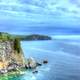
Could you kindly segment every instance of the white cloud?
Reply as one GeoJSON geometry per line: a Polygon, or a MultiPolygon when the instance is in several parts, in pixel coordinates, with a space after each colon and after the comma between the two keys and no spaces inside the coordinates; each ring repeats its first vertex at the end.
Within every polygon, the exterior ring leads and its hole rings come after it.
{"type": "Polygon", "coordinates": [[[80,8],[76,6],[79,5],[80,1],[78,0],[76,2],[76,4],[73,4],[72,0],[34,0],[28,1],[24,0],[24,3],[19,0],[1,0],[0,5],[0,21],[3,20],[3,21],[8,20],[10,21],[13,20],[16,22],[16,20],[18,21],[22,21],[23,23],[27,25],[28,24],[30,23],[31,25],[35,23],[37,24],[40,23],[38,24],[42,23],[47,24],[49,23],[50,25],[50,23],[54,25],[58,24],[56,23],[67,25],[67,24],[72,25],[70,24],[79,25],[80,23],[80,8]],[[25,21],[27,22],[24,22],[25,21]]]}

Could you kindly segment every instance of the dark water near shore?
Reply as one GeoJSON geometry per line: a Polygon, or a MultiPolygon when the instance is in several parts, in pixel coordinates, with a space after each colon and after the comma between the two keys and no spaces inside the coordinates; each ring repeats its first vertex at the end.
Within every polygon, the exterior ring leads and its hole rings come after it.
{"type": "Polygon", "coordinates": [[[69,40],[71,41],[67,40],[69,41],[65,40],[53,40],[51,41],[33,41],[21,42],[23,50],[25,54],[26,59],[27,58],[29,57],[33,57],[37,60],[41,62],[45,59],[47,59],[49,63],[40,67],[37,68],[38,72],[37,74],[33,74],[32,71],[25,71],[25,74],[21,75],[12,76],[11,78],[8,78],[8,80],[80,80],[80,50],[79,52],[80,48],[80,44],[79,40],[78,43],[75,39],[74,41],[69,40]]]}

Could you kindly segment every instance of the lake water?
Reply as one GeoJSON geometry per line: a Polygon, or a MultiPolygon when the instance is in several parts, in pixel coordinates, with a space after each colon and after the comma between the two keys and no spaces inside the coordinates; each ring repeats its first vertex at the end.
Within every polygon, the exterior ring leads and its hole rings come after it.
{"type": "Polygon", "coordinates": [[[49,41],[27,41],[21,42],[23,50],[25,54],[25,58],[33,57],[34,58],[40,62],[41,62],[45,59],[49,60],[48,61],[48,64],[44,65],[41,65],[43,66],[37,68],[38,72],[37,74],[33,74],[32,71],[25,71],[25,74],[23,75],[12,76],[11,78],[8,78],[8,80],[80,80],[80,43],[78,39],[78,41],[76,40],[53,40],[49,41]]]}

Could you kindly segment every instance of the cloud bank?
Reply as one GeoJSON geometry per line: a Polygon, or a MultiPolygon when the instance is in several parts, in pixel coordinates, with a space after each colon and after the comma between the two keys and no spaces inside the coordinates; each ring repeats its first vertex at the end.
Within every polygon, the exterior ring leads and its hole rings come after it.
{"type": "Polygon", "coordinates": [[[77,28],[75,27],[79,28],[80,24],[80,0],[0,0],[0,26],[4,28],[0,28],[1,29],[6,29],[6,27],[7,25],[7,28],[12,29],[10,26],[17,26],[16,29],[17,29],[22,26],[25,30],[28,27],[43,27],[47,26],[52,27],[58,26],[59,27],[63,26],[66,27],[72,27],[77,28]]]}

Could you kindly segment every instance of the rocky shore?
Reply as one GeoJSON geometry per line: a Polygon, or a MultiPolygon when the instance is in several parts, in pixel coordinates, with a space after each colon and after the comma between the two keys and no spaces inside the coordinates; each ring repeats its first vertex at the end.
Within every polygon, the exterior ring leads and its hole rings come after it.
{"type": "Polygon", "coordinates": [[[5,68],[0,69],[0,74],[4,74],[9,72],[13,72],[20,71],[22,68],[27,70],[30,69],[35,70],[31,73],[38,73],[38,71],[36,71],[36,69],[38,66],[42,66],[43,64],[47,64],[48,63],[47,59],[46,62],[44,59],[42,63],[37,62],[34,58],[30,57],[32,58],[27,59],[27,62],[23,65],[25,66],[15,63],[11,63],[5,68]]]}
{"type": "MultiPolygon", "coordinates": [[[[24,68],[25,69],[36,69],[36,67],[41,66],[42,66],[42,64],[38,62],[33,58],[31,57],[25,61],[25,59],[23,51],[21,47],[20,40],[17,38],[15,38],[9,34],[5,33],[0,33],[0,74],[4,74],[10,72],[14,71],[12,72],[19,71],[24,68]]],[[[44,60],[43,63],[44,64],[48,63],[48,61],[44,60]]]]}
{"type": "Polygon", "coordinates": [[[33,74],[38,73],[38,70],[36,70],[37,67],[42,66],[44,65],[42,64],[47,64],[49,62],[47,60],[43,60],[41,63],[37,61],[33,58],[32,57],[27,60],[28,61],[26,65],[25,63],[25,68],[27,69],[31,69],[33,74]]]}
{"type": "Polygon", "coordinates": [[[14,71],[20,71],[21,68],[30,69],[37,69],[35,68],[42,65],[42,64],[38,62],[33,58],[31,57],[25,61],[24,55],[23,54],[21,50],[20,50],[19,54],[15,49],[14,51],[14,41],[0,41],[0,74],[3,74],[14,71]]]}

